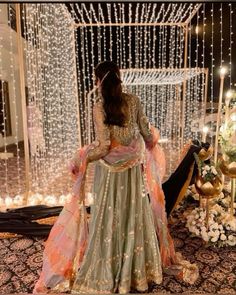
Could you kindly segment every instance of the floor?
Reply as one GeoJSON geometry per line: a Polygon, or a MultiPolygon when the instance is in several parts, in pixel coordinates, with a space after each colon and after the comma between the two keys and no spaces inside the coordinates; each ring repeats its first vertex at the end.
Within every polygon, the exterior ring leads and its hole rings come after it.
{"type": "MultiPolygon", "coordinates": [[[[200,276],[194,285],[190,286],[171,276],[165,275],[161,285],[154,285],[150,286],[149,293],[165,292],[178,293],[188,292],[193,293],[205,293],[236,294],[236,248],[221,248],[207,247],[201,239],[192,237],[191,236],[181,220],[176,223],[171,225],[171,231],[174,241],[176,249],[182,253],[186,259],[197,264],[200,271],[200,276]]],[[[37,238],[17,237],[6,239],[0,239],[0,294],[13,293],[31,293],[34,285],[38,278],[42,264],[42,257],[44,246],[44,240],[37,238]]]]}

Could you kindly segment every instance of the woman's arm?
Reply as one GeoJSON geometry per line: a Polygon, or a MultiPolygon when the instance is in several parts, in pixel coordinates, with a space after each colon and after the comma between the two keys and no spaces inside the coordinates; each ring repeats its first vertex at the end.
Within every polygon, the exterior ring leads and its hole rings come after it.
{"type": "Polygon", "coordinates": [[[93,111],[94,124],[95,126],[96,140],[91,144],[80,149],[76,151],[76,152],[70,163],[70,170],[72,174],[72,177],[76,179],[80,170],[81,166],[81,164],[82,166],[85,159],[87,163],[90,162],[98,160],[103,157],[109,152],[110,144],[110,132],[108,126],[104,124],[104,114],[103,107],[101,102],[99,102],[95,104],[93,111]],[[82,151],[84,151],[87,150],[86,154],[82,151]]]}
{"type": "Polygon", "coordinates": [[[150,146],[151,147],[154,143],[153,144],[154,139],[153,137],[153,133],[151,129],[151,125],[147,117],[144,112],[143,107],[138,97],[137,99],[138,101],[137,106],[138,104],[137,121],[140,131],[141,135],[143,136],[144,140],[148,147],[150,146]]]}
{"type": "Polygon", "coordinates": [[[104,123],[105,116],[103,107],[102,102],[98,101],[94,106],[93,112],[93,116],[95,128],[95,133],[96,139],[92,144],[95,146],[88,153],[88,162],[94,161],[98,160],[108,154],[110,146],[110,132],[109,127],[105,124],[104,123]]]}

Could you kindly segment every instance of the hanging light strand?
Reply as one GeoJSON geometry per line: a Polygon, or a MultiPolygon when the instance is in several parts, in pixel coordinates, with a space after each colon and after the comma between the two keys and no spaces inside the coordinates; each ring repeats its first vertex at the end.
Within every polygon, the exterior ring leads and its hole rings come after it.
{"type": "Polygon", "coordinates": [[[229,37],[230,42],[229,49],[229,74],[230,86],[230,90],[232,87],[232,51],[233,37],[233,33],[232,18],[233,14],[232,3],[229,3],[229,12],[230,28],[230,39],[229,37]]]}
{"type": "MultiPolygon", "coordinates": [[[[214,5],[212,2],[211,9],[211,54],[211,66],[210,79],[211,83],[210,90],[210,102],[211,114],[213,114],[214,108],[214,5]]],[[[212,133],[210,133],[211,142],[211,144],[213,139],[212,137],[212,133]]],[[[211,121],[211,131],[213,127],[213,124],[211,121]]]]}

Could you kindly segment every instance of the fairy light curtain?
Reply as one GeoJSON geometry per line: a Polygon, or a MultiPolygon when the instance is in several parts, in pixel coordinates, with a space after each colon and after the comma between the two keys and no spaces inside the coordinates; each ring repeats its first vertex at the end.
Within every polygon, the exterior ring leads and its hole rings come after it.
{"type": "Polygon", "coordinates": [[[18,74],[17,48],[16,41],[16,33],[14,28],[10,29],[11,25],[11,20],[13,17],[14,12],[12,8],[2,4],[0,7],[0,16],[6,11],[8,17],[5,21],[1,20],[0,29],[0,115],[1,120],[0,137],[0,208],[4,202],[1,196],[5,199],[7,204],[12,204],[11,196],[16,195],[18,196],[25,191],[24,175],[23,156],[23,150],[19,142],[22,138],[23,132],[20,127],[22,123],[21,109],[20,104],[20,90],[18,82],[19,77],[18,74]]]}
{"type": "MultiPolygon", "coordinates": [[[[33,4],[24,4],[22,13],[25,37],[26,73],[28,92],[28,129],[30,140],[31,166],[31,188],[34,192],[44,190],[45,194],[55,193],[56,189],[49,184],[56,180],[56,188],[61,184],[55,176],[61,174],[60,169],[78,145],[90,142],[94,137],[92,121],[93,94],[88,100],[88,93],[94,87],[93,72],[94,67],[100,60],[111,59],[118,63],[123,71],[123,79],[125,87],[140,96],[151,122],[160,128],[162,138],[170,139],[173,147],[182,145],[182,136],[184,141],[191,137],[199,137],[203,125],[207,123],[209,129],[207,139],[212,141],[214,136],[214,114],[217,107],[219,91],[219,75],[218,71],[221,66],[226,66],[228,71],[225,77],[225,88],[235,89],[235,73],[232,66],[236,56],[233,50],[235,25],[234,18],[235,4],[209,3],[198,4],[194,3],[109,3],[33,4]],[[78,83],[76,83],[74,44],[76,48],[77,56],[78,83]],[[79,95],[79,111],[80,121],[77,123],[77,87],[79,95]],[[209,68],[209,79],[207,79],[205,68],[209,68]],[[154,70],[151,74],[139,70],[154,70]],[[206,113],[206,118],[200,114],[206,113]],[[73,28],[76,34],[74,39],[73,28]],[[185,54],[187,42],[187,55],[185,54]]],[[[22,114],[19,106],[20,96],[16,38],[16,34],[13,29],[6,35],[6,28],[1,22],[0,39],[0,69],[1,81],[8,81],[11,116],[16,119],[11,122],[12,132],[11,144],[14,144],[14,158],[4,157],[10,152],[6,121],[3,121],[0,152],[3,158],[0,162],[1,189],[0,196],[8,200],[7,205],[12,202],[11,198],[16,196],[15,202],[19,204],[20,195],[25,191],[24,176],[24,155],[19,142],[22,138],[22,114]],[[14,166],[14,177],[9,173],[14,166]]],[[[6,100],[5,93],[1,98],[1,111],[4,117],[5,111],[4,104],[6,100]]],[[[59,190],[71,190],[68,186],[63,184],[64,188],[59,190]]],[[[5,10],[6,4],[1,4],[0,10],[5,10]]],[[[11,26],[9,18],[7,26],[11,26]]]]}
{"type": "Polygon", "coordinates": [[[187,53],[184,48],[189,46],[189,24],[200,8],[201,4],[182,3],[178,4],[169,3],[165,4],[151,3],[78,3],[69,5],[70,11],[75,21],[75,28],[77,28],[77,59],[79,90],[82,137],[82,143],[90,143],[94,138],[92,118],[92,109],[96,95],[90,93],[94,86],[93,71],[97,63],[104,60],[113,60],[121,67],[123,84],[126,89],[140,97],[150,120],[160,130],[162,139],[167,140],[171,144],[178,154],[184,142],[191,138],[200,137],[199,128],[191,129],[191,122],[194,116],[198,115],[203,116],[204,108],[206,71],[198,66],[192,67],[188,65],[187,53]]]}
{"type": "Polygon", "coordinates": [[[73,21],[64,4],[25,4],[23,11],[26,61],[28,96],[28,105],[27,110],[31,168],[31,188],[32,192],[45,192],[55,194],[57,190],[55,187],[55,180],[60,187],[60,181],[58,182],[75,150],[79,146],[78,121],[78,102],[74,38],[73,21]]]}
{"type": "Polygon", "coordinates": [[[203,117],[204,103],[204,97],[205,69],[197,68],[191,69],[135,69],[122,70],[123,82],[126,89],[140,97],[146,109],[146,113],[153,125],[158,126],[162,140],[170,140],[172,144],[177,150],[181,149],[182,123],[182,119],[183,103],[182,99],[184,82],[186,82],[186,94],[184,123],[185,125],[183,137],[187,139],[199,135],[199,129],[198,118],[203,117]],[[186,76],[188,77],[186,81],[186,76]]]}

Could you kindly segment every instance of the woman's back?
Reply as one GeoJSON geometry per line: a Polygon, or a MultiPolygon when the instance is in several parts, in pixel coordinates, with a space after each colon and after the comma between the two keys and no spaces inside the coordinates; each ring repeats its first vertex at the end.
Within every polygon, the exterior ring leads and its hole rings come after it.
{"type": "MultiPolygon", "coordinates": [[[[134,138],[137,138],[140,132],[146,141],[150,140],[151,134],[149,126],[149,122],[143,111],[142,105],[141,104],[139,98],[132,94],[122,92],[122,98],[126,101],[125,116],[126,117],[124,127],[122,127],[115,125],[108,125],[110,136],[110,140],[119,144],[127,146],[131,143],[134,138]]],[[[101,112],[104,112],[102,104],[102,101],[99,101],[97,111],[101,110],[101,112]]]]}

